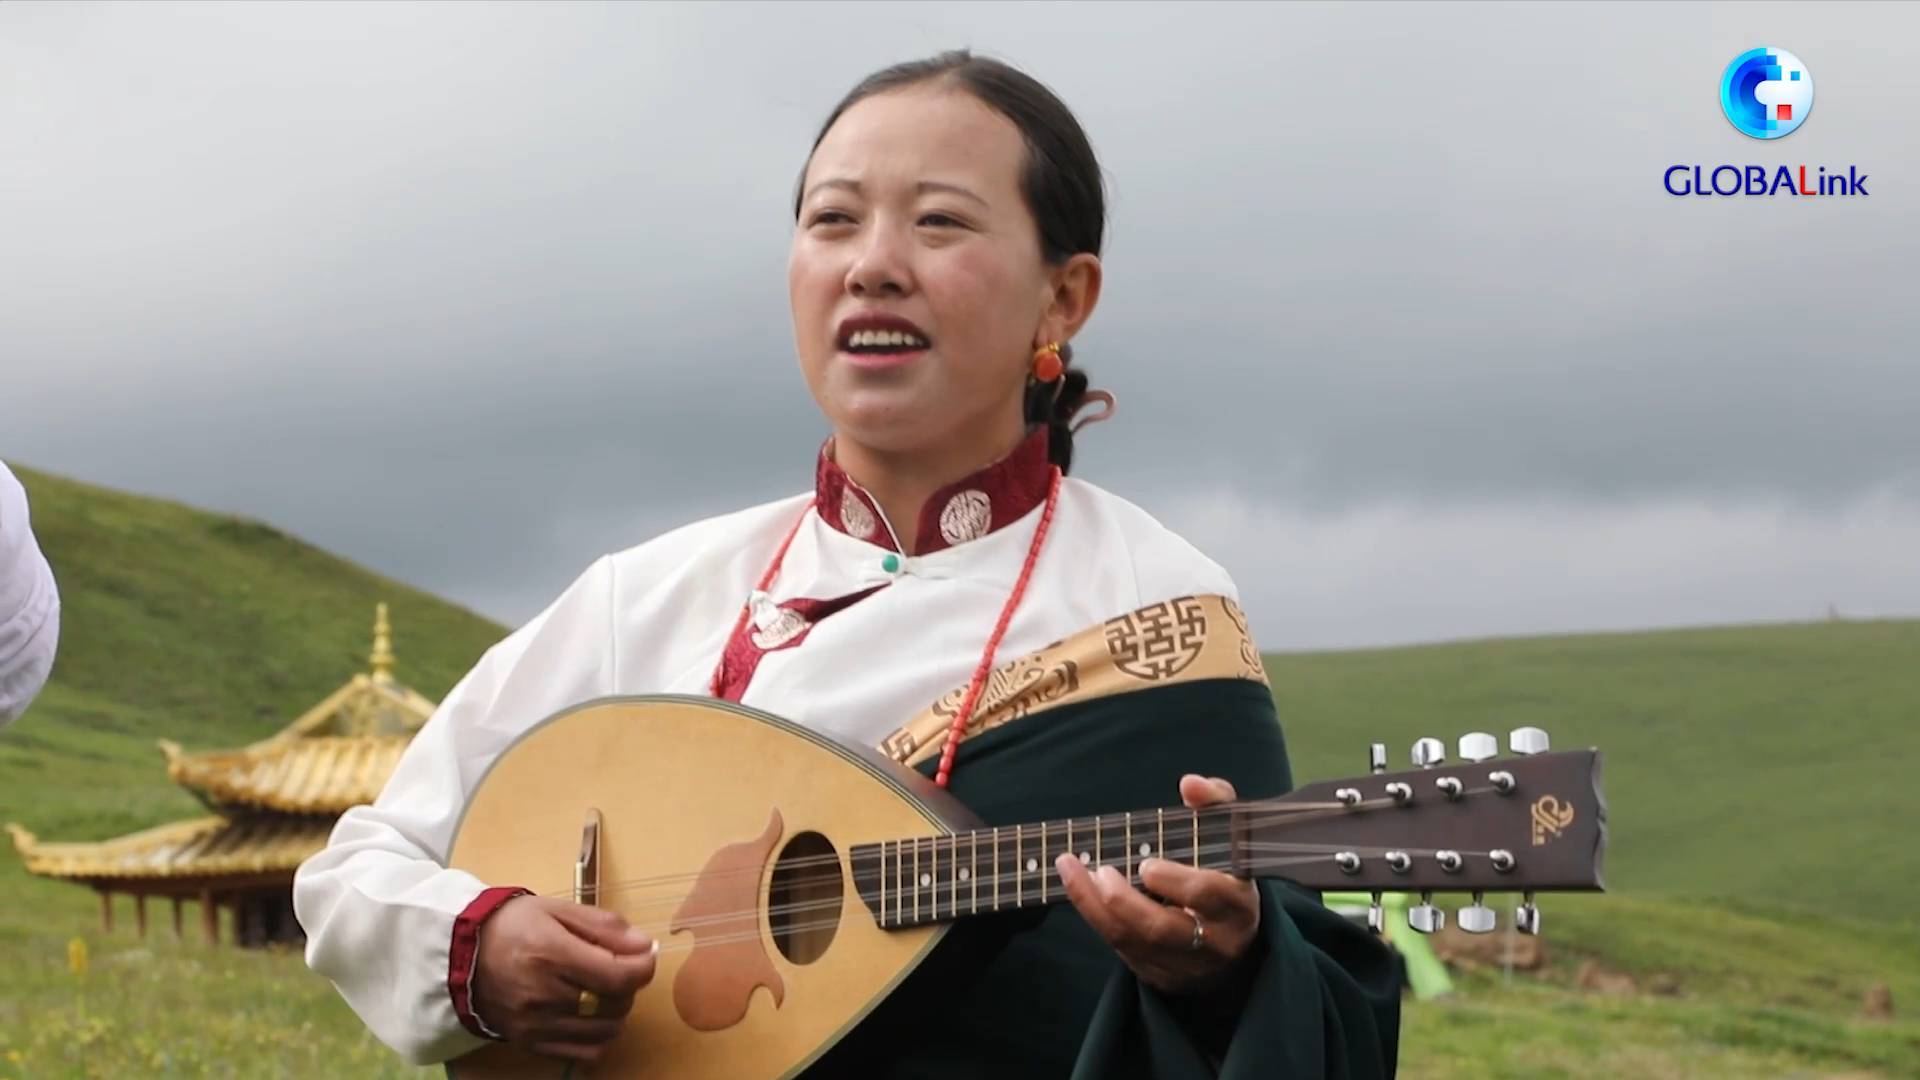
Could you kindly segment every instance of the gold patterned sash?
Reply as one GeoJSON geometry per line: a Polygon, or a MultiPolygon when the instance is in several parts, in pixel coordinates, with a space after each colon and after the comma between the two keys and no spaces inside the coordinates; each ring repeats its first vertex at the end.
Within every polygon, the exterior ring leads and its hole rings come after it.
{"type": "MultiPolygon", "coordinates": [[[[992,671],[963,734],[963,740],[1019,719],[1055,708],[1158,685],[1215,678],[1245,678],[1266,684],[1268,680],[1243,613],[1232,599],[1216,595],[1184,597],[1150,605],[1095,625],[992,671]]],[[[880,751],[911,767],[937,757],[968,688],[964,685],[954,688],[883,741],[880,751]]]]}

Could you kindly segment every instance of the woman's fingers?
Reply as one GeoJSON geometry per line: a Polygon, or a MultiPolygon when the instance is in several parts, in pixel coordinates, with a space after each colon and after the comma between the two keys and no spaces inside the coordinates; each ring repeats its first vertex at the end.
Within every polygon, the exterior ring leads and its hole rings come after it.
{"type": "Polygon", "coordinates": [[[1159,858],[1150,858],[1140,863],[1140,877],[1144,888],[1173,904],[1194,910],[1202,916],[1215,919],[1257,916],[1258,907],[1251,883],[1217,871],[1197,869],[1159,858]]]}
{"type": "Polygon", "coordinates": [[[1091,871],[1072,856],[1063,854],[1056,862],[1056,867],[1072,903],[1093,928],[1118,949],[1124,951],[1141,947],[1166,947],[1187,942],[1190,922],[1185,915],[1153,902],[1130,885],[1110,866],[1091,871]]]}
{"type": "MultiPolygon", "coordinates": [[[[1092,928],[1109,942],[1143,981],[1167,991],[1178,992],[1206,985],[1246,952],[1258,931],[1259,896],[1253,884],[1221,872],[1190,867],[1156,857],[1139,863],[1141,889],[1137,889],[1112,865],[1090,870],[1071,855],[1061,855],[1054,865],[1069,899],[1092,928]]],[[[1193,809],[1236,800],[1238,795],[1229,781],[1189,773],[1180,780],[1182,802],[1193,809]]]]}
{"type": "Polygon", "coordinates": [[[1209,805],[1234,801],[1237,797],[1234,787],[1225,779],[1203,777],[1197,774],[1186,774],[1181,779],[1179,788],[1183,803],[1190,808],[1196,809],[1209,805]]]}
{"type": "Polygon", "coordinates": [[[650,982],[655,970],[657,946],[650,941],[643,951],[631,953],[613,952],[592,940],[576,935],[576,922],[558,919],[562,932],[553,943],[554,970],[563,978],[604,997],[630,996],[650,982]]]}
{"type": "Polygon", "coordinates": [[[554,969],[563,977],[602,996],[629,996],[646,986],[652,979],[656,964],[655,954],[651,951],[637,955],[616,955],[590,943],[572,939],[560,945],[554,969]]]}
{"type": "Polygon", "coordinates": [[[636,954],[649,952],[654,944],[651,937],[628,923],[624,917],[611,910],[562,901],[552,901],[549,911],[576,936],[596,944],[616,954],[636,954]]]}
{"type": "Polygon", "coordinates": [[[1062,854],[1056,859],[1055,866],[1069,900],[1089,925],[1104,938],[1118,946],[1118,938],[1123,929],[1115,918],[1108,912],[1103,893],[1092,877],[1091,872],[1072,855],[1062,854]]]}

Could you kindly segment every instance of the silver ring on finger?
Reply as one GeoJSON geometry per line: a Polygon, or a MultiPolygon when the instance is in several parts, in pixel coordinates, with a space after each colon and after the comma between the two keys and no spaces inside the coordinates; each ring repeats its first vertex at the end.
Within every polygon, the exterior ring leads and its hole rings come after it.
{"type": "Polygon", "coordinates": [[[1205,945],[1206,937],[1205,927],[1198,914],[1189,909],[1185,909],[1194,921],[1194,930],[1189,946],[1189,951],[1196,952],[1202,951],[1205,945]]]}

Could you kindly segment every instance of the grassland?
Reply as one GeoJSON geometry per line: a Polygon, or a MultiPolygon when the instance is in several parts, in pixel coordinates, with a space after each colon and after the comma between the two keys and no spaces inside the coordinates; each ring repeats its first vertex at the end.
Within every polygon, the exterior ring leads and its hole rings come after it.
{"type": "MultiPolygon", "coordinates": [[[[1538,724],[1566,744],[1604,747],[1613,836],[1607,896],[1550,898],[1545,902],[1551,963],[1538,977],[1465,973],[1453,998],[1408,1007],[1401,1072],[1408,1077],[1920,1076],[1920,927],[1909,903],[1920,867],[1908,829],[1920,802],[1904,771],[1920,747],[1920,622],[1871,622],[1494,641],[1366,652],[1268,657],[1300,777],[1321,778],[1358,770],[1368,741],[1389,741],[1399,756],[1414,736],[1538,724]],[[1578,989],[1575,973],[1589,960],[1637,979],[1636,991],[1612,994],[1578,989]],[[1876,982],[1891,991],[1894,1019],[1860,1019],[1861,998],[1876,982]]],[[[274,730],[365,664],[373,603],[392,604],[401,678],[430,696],[441,695],[502,629],[470,613],[380,577],[260,524],[26,472],[38,530],[63,583],[66,631],[53,685],[19,726],[0,734],[0,820],[19,820],[47,838],[96,839],[202,811],[166,779],[152,739],[165,735],[196,749],[244,743],[274,730]]],[[[216,949],[172,940],[165,906],[149,910],[155,934],[137,941],[124,900],[117,932],[103,935],[91,892],[26,876],[10,852],[0,850],[0,1077],[365,1077],[430,1075],[398,1064],[292,952],[216,949]],[[84,975],[68,962],[73,939],[89,950],[84,975]]]]}
{"type": "Polygon", "coordinates": [[[1267,658],[1298,777],[1324,778],[1364,771],[1368,741],[1388,741],[1397,767],[1415,737],[1434,734],[1448,742],[1467,729],[1499,732],[1524,724],[1545,728],[1559,747],[1598,746],[1605,752],[1604,785],[1609,804],[1608,884],[1617,890],[1742,898],[1820,916],[1837,913],[1920,926],[1911,897],[1920,878],[1920,847],[1908,835],[1909,823],[1920,819],[1920,788],[1911,771],[1920,758],[1920,621],[1866,621],[1488,641],[1334,654],[1289,654],[1267,658]]]}

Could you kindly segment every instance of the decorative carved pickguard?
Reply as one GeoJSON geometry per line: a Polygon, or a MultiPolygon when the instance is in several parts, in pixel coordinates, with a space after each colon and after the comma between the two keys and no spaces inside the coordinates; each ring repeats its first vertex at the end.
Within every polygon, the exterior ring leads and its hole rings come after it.
{"type": "Polygon", "coordinates": [[[708,862],[670,924],[670,931],[693,933],[696,944],[676,975],[673,994],[675,1007],[683,1021],[694,1030],[715,1031],[737,1024],[745,1016],[754,990],[766,985],[778,1007],[784,999],[784,985],[767,952],[759,930],[759,891],[765,868],[783,831],[783,820],[776,807],[764,832],[756,839],[721,847],[708,862]]]}

